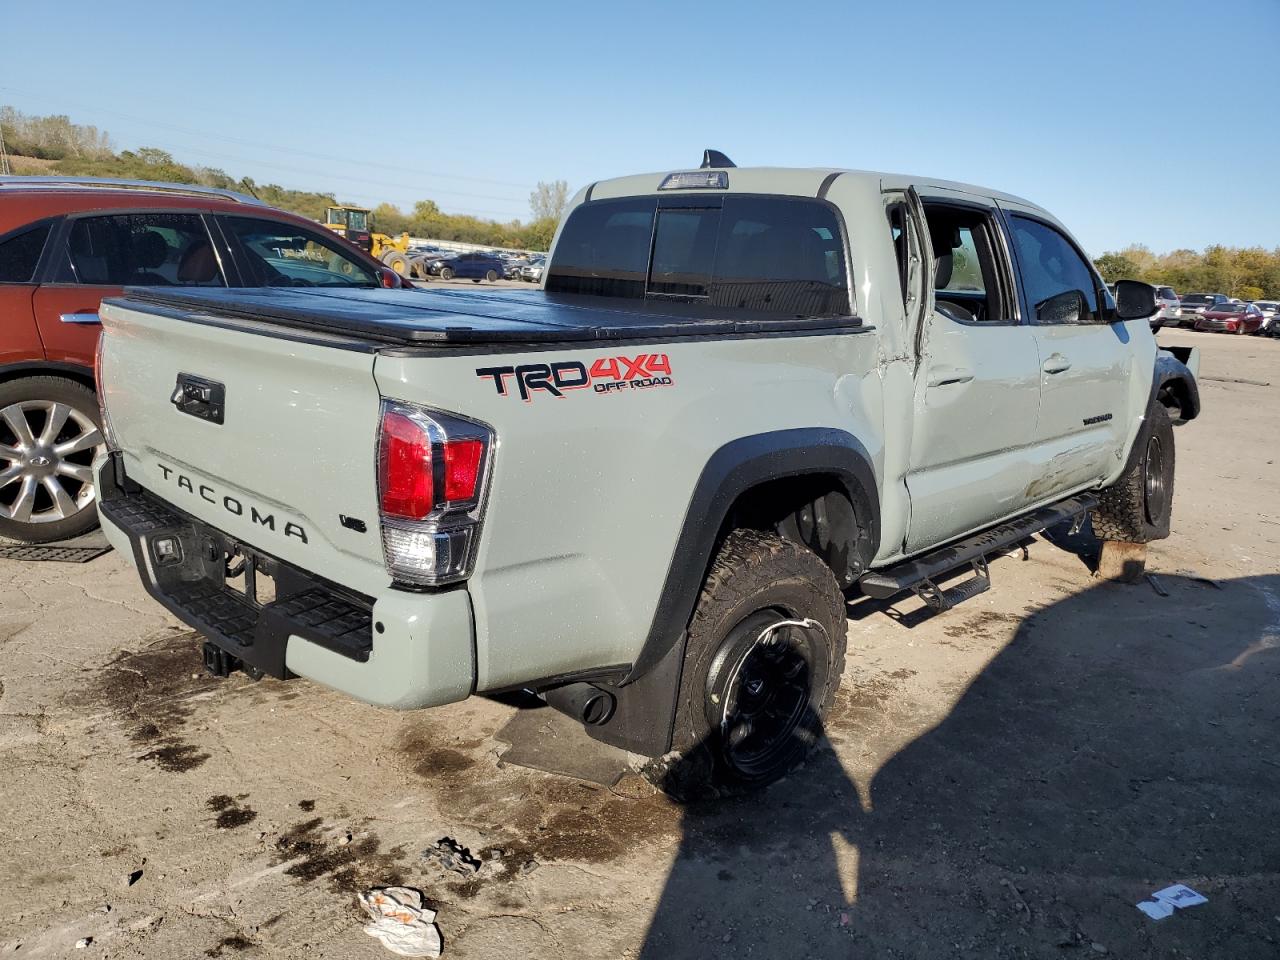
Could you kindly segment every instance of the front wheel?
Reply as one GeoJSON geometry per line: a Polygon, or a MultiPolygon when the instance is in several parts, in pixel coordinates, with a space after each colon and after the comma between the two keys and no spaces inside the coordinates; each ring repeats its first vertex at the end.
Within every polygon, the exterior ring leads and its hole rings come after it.
{"type": "Polygon", "coordinates": [[[95,394],[84,385],[61,377],[38,376],[18,379],[0,385],[0,536],[21,542],[40,543],[71,538],[89,531],[97,522],[91,463],[104,446],[95,394]]]}
{"type": "Polygon", "coordinates": [[[449,267],[441,267],[439,274],[441,279],[446,281],[454,279],[455,274],[454,270],[449,267]]]}
{"type": "Polygon", "coordinates": [[[495,271],[491,269],[485,273],[485,279],[489,282],[494,282],[498,279],[497,275],[495,271]]]}
{"type": "Polygon", "coordinates": [[[653,783],[676,799],[689,800],[747,792],[776,781],[801,762],[822,733],[822,724],[833,703],[844,667],[847,624],[842,593],[831,570],[812,551],[779,536],[741,529],[730,534],[720,550],[705,581],[689,629],[678,698],[672,753],[651,763],[646,772],[653,783]]]}
{"type": "Polygon", "coordinates": [[[1140,433],[1139,442],[1146,444],[1135,464],[1111,487],[1102,492],[1093,519],[1094,532],[1102,540],[1144,543],[1169,537],[1174,486],[1175,451],[1173,427],[1169,415],[1158,401],[1147,412],[1153,424],[1144,439],[1140,433]]]}

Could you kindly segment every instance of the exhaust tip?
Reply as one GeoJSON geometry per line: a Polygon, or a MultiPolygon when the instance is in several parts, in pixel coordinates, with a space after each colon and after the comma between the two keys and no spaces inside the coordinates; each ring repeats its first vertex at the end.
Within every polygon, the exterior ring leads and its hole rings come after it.
{"type": "Polygon", "coordinates": [[[601,725],[608,722],[612,717],[616,708],[616,701],[613,695],[603,690],[599,690],[593,695],[588,697],[582,706],[580,719],[587,725],[601,725]]]}
{"type": "Polygon", "coordinates": [[[546,691],[541,695],[550,706],[588,726],[598,726],[608,723],[614,716],[617,705],[616,697],[610,692],[587,682],[576,682],[546,691]]]}

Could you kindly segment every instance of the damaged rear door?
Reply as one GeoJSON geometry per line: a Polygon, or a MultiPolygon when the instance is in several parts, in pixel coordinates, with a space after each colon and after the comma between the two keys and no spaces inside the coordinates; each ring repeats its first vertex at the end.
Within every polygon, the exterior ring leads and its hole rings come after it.
{"type": "Polygon", "coordinates": [[[911,196],[913,216],[926,221],[921,230],[927,266],[922,294],[929,305],[918,340],[915,409],[907,484],[911,502],[911,516],[905,544],[907,554],[954,538],[1022,511],[1026,506],[1040,389],[1038,355],[1033,331],[1021,319],[994,207],[973,196],[935,187],[921,188],[922,204],[911,196]]]}

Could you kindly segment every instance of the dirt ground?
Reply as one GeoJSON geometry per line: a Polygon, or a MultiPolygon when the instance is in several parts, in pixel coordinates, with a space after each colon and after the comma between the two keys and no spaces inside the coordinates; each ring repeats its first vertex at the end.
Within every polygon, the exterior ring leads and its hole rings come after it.
{"type": "Polygon", "coordinates": [[[1173,331],[1159,338],[1203,348],[1202,376],[1270,381],[1270,387],[1202,380],[1203,418],[1179,429],[1175,534],[1152,548],[1149,566],[1162,586],[1099,584],[1078,554],[1040,538],[1024,563],[1016,554],[993,561],[994,590],[940,617],[918,617],[914,600],[890,608],[853,604],[847,676],[822,749],[800,772],[754,798],[682,809],[628,781],[612,790],[503,763],[495,735],[514,708],[483,699],[412,715],[380,711],[308,683],[205,678],[191,634],[147,598],[123,560],[110,554],[85,565],[0,562],[0,957],[390,957],[363,933],[353,894],[368,885],[402,882],[421,888],[438,907],[447,958],[983,957],[1280,957],[1280,386],[1280,342],[1173,331]],[[1156,923],[1133,907],[1153,891],[1179,880],[1208,895],[1209,902],[1156,923]],[[471,877],[447,872],[420,853],[446,835],[494,857],[471,877]]]}

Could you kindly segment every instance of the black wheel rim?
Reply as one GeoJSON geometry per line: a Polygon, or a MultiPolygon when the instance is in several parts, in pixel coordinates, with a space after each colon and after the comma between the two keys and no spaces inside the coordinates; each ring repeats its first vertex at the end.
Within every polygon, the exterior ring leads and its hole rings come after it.
{"type": "Polygon", "coordinates": [[[819,623],[778,610],[764,610],[748,616],[728,634],[716,656],[708,676],[707,719],[718,736],[719,751],[724,761],[743,777],[750,779],[764,778],[806,745],[806,720],[813,715],[812,700],[814,666],[826,644],[825,633],[819,623]]]}
{"type": "Polygon", "coordinates": [[[1165,453],[1159,437],[1154,436],[1149,439],[1146,452],[1144,487],[1145,509],[1149,523],[1158,523],[1167,508],[1167,487],[1164,466],[1165,453]]]}

